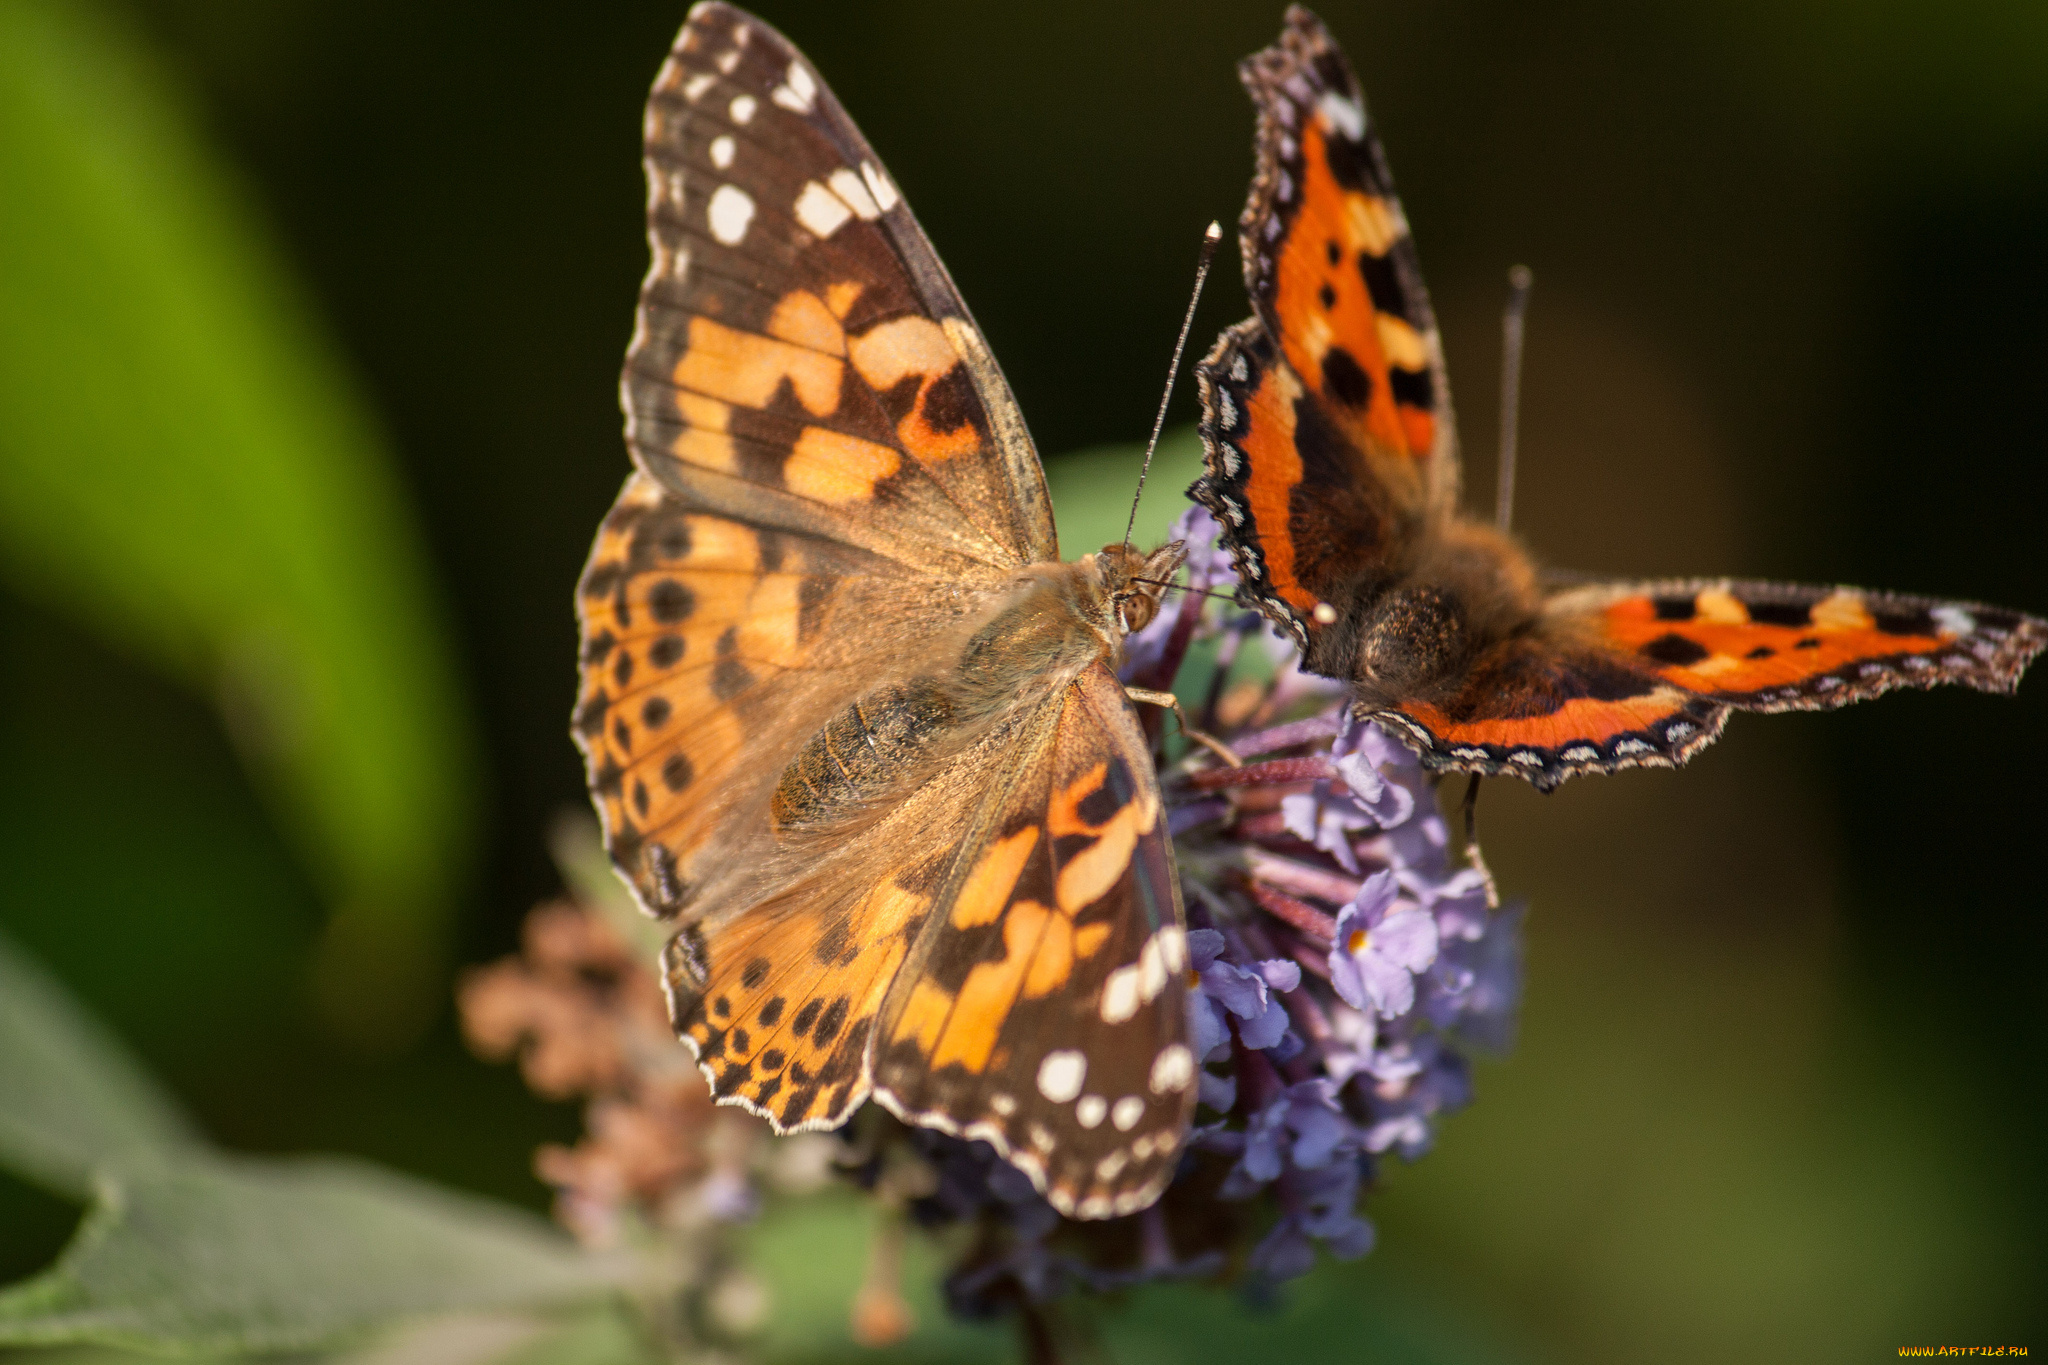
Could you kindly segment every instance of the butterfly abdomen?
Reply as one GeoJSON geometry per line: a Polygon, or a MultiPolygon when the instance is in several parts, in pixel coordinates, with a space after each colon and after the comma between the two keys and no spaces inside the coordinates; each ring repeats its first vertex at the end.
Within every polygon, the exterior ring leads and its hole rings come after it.
{"type": "Polygon", "coordinates": [[[878,688],[845,707],[808,740],[783,771],[770,802],[770,816],[778,832],[831,824],[898,786],[905,771],[917,769],[955,725],[958,707],[946,688],[932,678],[920,677],[878,688]]]}

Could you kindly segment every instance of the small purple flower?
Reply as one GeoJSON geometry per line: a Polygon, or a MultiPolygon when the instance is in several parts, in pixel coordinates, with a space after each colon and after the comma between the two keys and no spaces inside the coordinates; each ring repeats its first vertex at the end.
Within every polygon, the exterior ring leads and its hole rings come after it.
{"type": "Polygon", "coordinates": [[[1371,1250],[1376,1234],[1372,1224],[1355,1213],[1360,1175],[1356,1163],[1347,1162],[1303,1174],[1287,1192],[1293,1206],[1271,1229],[1252,1253],[1248,1263],[1253,1273],[1269,1283],[1296,1277],[1313,1267],[1314,1254],[1313,1240],[1319,1240],[1339,1259],[1352,1260],[1371,1250]]]}
{"type": "Polygon", "coordinates": [[[1364,1146],[1373,1153],[1392,1151],[1410,1161],[1426,1152],[1433,1142],[1436,1115],[1460,1108],[1471,1100],[1469,1069],[1462,1056],[1442,1046],[1433,1035],[1416,1040],[1409,1063],[1420,1063],[1419,1068],[1400,1081],[1383,1081],[1376,1087],[1371,1103],[1373,1122],[1365,1131],[1364,1146]]]}
{"type": "Polygon", "coordinates": [[[1316,1170],[1341,1157],[1357,1153],[1365,1138],[1336,1102],[1336,1083],[1324,1077],[1293,1084],[1253,1115],[1245,1130],[1243,1154],[1220,1191],[1223,1198],[1244,1198],[1290,1170],[1316,1170]]]}
{"type": "Polygon", "coordinates": [[[1408,1012],[1415,1002],[1415,974],[1427,970],[1436,959],[1439,939],[1436,921],[1427,911],[1396,901],[1396,875],[1390,869],[1367,878],[1356,899],[1339,914],[1329,959],[1332,985],[1346,1002],[1361,1010],[1370,1006],[1389,1020],[1408,1012]]]}
{"type": "Polygon", "coordinates": [[[1298,989],[1301,974],[1299,964],[1281,960],[1262,961],[1249,968],[1222,959],[1225,937],[1218,931],[1197,929],[1188,934],[1189,955],[1201,989],[1190,1001],[1192,1041],[1197,1054],[1206,1060],[1218,1054],[1229,1038],[1227,1019],[1230,1014],[1239,1018],[1238,1035],[1248,1048],[1267,1049],[1281,1043],[1290,1023],[1286,1010],[1272,993],[1298,989]]]}
{"type": "Polygon", "coordinates": [[[1318,781],[1310,792],[1288,795],[1280,803],[1287,830],[1335,858],[1349,872],[1360,870],[1350,838],[1352,831],[1385,829],[1403,824],[1414,813],[1415,797],[1405,785],[1386,779],[1381,770],[1389,747],[1401,748],[1374,725],[1347,718],[1330,751],[1339,781],[1318,781]]]}

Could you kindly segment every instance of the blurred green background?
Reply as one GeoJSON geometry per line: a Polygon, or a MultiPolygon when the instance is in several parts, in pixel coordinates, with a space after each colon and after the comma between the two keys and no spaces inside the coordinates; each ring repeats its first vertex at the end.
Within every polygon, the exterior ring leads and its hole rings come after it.
{"type": "MultiPolygon", "coordinates": [[[[527,907],[558,889],[544,829],[583,795],[565,724],[574,686],[570,584],[624,470],[615,381],[644,259],[639,105],[684,7],[284,0],[10,1],[0,30],[0,923],[110,1022],[227,1145],[257,1152],[339,1150],[541,1208],[529,1152],[580,1122],[462,1051],[447,1004],[451,968],[509,952],[527,907]]],[[[1424,1162],[1391,1172],[1373,1206],[1381,1248],[1303,1284],[1278,1320],[1205,1313],[1207,1342],[1283,1347],[1306,1359],[1867,1361],[1906,1344],[2037,1343],[2048,1242],[2038,771],[2048,759],[2048,680],[2014,700],[1916,693],[1828,717],[1743,718],[1687,771],[1574,782],[1552,797],[1489,783],[1482,827],[1502,884],[1533,901],[1523,1041],[1424,1162]]],[[[1476,506],[1488,506],[1504,268],[1535,267],[1517,526],[1547,560],[1613,574],[1722,572],[1873,584],[2048,610],[2048,7],[1803,3],[1323,5],[1379,117],[1444,323],[1476,506]]],[[[886,159],[978,315],[1046,452],[1143,438],[1204,223],[1235,220],[1250,167],[1250,114],[1231,67],[1277,31],[1278,5],[763,5],[825,75],[886,159]]],[[[76,1210],[0,1176],[0,1275],[25,1275],[63,1244],[76,1210]]],[[[1164,1357],[1197,1311],[1179,1289],[1140,1297],[1109,1342],[1121,1359],[1164,1357]]],[[[1197,319],[1196,350],[1245,308],[1226,268],[1197,319]]],[[[1000,1338],[934,1337],[928,1355],[992,1354],[1000,1338]]],[[[832,1322],[838,1301],[817,1293],[782,1316],[832,1322]]]]}

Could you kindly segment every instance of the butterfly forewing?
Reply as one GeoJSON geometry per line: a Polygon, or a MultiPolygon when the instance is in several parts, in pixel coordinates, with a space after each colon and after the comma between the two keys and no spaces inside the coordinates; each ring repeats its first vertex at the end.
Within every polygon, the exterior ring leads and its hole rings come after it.
{"type": "Polygon", "coordinates": [[[971,563],[1008,567],[1056,557],[1041,473],[1015,405],[965,308],[881,162],[801,55],[772,29],[737,10],[715,3],[694,9],[650,95],[645,133],[652,259],[624,380],[629,446],[644,469],[697,501],[743,504],[752,519],[828,532],[938,572],[963,572],[971,563]],[[892,507],[885,520],[864,515],[880,500],[892,507]]]}

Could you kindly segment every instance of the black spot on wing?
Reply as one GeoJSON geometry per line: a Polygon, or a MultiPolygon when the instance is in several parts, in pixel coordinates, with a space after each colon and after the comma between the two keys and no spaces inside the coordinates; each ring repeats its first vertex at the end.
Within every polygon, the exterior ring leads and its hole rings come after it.
{"type": "Polygon", "coordinates": [[[1410,370],[1398,367],[1389,367],[1389,387],[1397,404],[1424,411],[1433,411],[1435,400],[1434,378],[1428,370],[1410,370]]]}
{"type": "Polygon", "coordinates": [[[794,1036],[801,1037],[808,1033],[823,1008],[823,1003],[814,997],[800,1007],[791,1024],[791,1030],[794,1036]]]}
{"type": "Polygon", "coordinates": [[[1321,365],[1323,386],[1326,392],[1348,406],[1361,409],[1367,406],[1372,394],[1372,381],[1348,350],[1340,345],[1333,345],[1325,352],[1321,365]]]}
{"type": "Polygon", "coordinates": [[[1877,630],[1886,634],[1910,636],[1933,636],[1939,634],[1939,629],[1928,608],[1898,610],[1872,610],[1873,622],[1877,630]]]}
{"type": "Polygon", "coordinates": [[[1811,623],[1810,609],[1807,604],[1779,602],[1752,602],[1744,604],[1752,623],[1790,627],[1804,626],[1811,623]]]}
{"type": "Polygon", "coordinates": [[[1374,309],[1378,313],[1395,317],[1413,324],[1416,320],[1409,315],[1407,293],[1401,281],[1399,271],[1391,255],[1375,255],[1361,250],[1359,257],[1359,268],[1374,309]]]}
{"type": "Polygon", "coordinates": [[[1642,645],[1640,651],[1645,656],[1661,664],[1682,667],[1690,666],[1709,656],[1711,651],[1696,642],[1675,633],[1667,633],[1642,645]]]}
{"type": "Polygon", "coordinates": [[[686,585],[674,579],[664,578],[655,583],[648,593],[648,607],[655,620],[662,624],[671,625],[681,622],[691,615],[695,607],[695,596],[686,585]]]}
{"type": "Polygon", "coordinates": [[[742,986],[750,991],[757,988],[766,978],[772,965],[766,957],[756,957],[747,964],[742,975],[742,986]]]}
{"type": "Polygon", "coordinates": [[[656,696],[648,699],[642,707],[641,718],[643,726],[648,729],[658,729],[665,725],[672,715],[671,705],[666,698],[656,696]]]}
{"type": "Polygon", "coordinates": [[[850,1006],[850,1000],[843,996],[832,1001],[818,1022],[812,1034],[814,1044],[822,1047],[838,1034],[845,1023],[850,1006]]]}
{"type": "Polygon", "coordinates": [[[687,755],[681,752],[676,752],[668,757],[663,763],[661,773],[663,784],[672,792],[679,792],[689,785],[694,776],[693,766],[687,755]]]}
{"type": "Polygon", "coordinates": [[[1655,619],[1662,621],[1691,621],[1696,613],[1696,601],[1691,595],[1680,597],[1659,597],[1651,599],[1655,619]]]}

